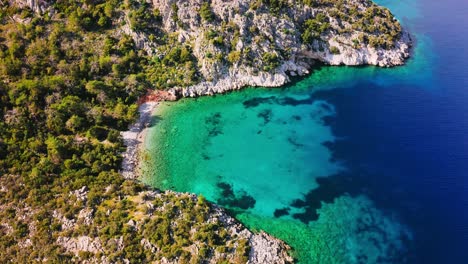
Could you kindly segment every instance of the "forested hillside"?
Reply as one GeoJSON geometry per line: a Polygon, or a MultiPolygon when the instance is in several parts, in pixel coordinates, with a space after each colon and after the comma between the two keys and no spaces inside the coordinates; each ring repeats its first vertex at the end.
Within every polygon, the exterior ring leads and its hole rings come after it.
{"type": "MultiPolygon", "coordinates": [[[[129,13],[131,18],[142,27],[146,27],[141,21],[157,20],[157,14],[145,9],[145,4],[111,1],[57,1],[43,15],[35,14],[32,10],[3,2],[0,11],[0,256],[0,263],[23,263],[37,261],[59,262],[88,259],[100,262],[127,261],[136,262],[166,259],[182,261],[213,258],[216,249],[218,262],[224,259],[244,262],[249,252],[247,239],[232,237],[226,227],[216,218],[212,218],[213,210],[204,200],[176,194],[158,194],[156,199],[151,191],[145,197],[144,188],[139,182],[124,180],[119,171],[123,146],[119,131],[126,130],[137,114],[137,99],[151,87],[146,74],[164,66],[154,66],[145,52],[136,48],[133,39],[120,31],[124,11],[129,13]]],[[[173,49],[174,59],[169,55],[161,63],[178,65],[180,60],[185,60],[184,50],[173,49]]]]}

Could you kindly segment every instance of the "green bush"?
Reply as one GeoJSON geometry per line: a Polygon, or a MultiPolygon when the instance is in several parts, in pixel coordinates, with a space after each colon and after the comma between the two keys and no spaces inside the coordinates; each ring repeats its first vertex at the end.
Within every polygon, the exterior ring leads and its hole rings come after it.
{"type": "Polygon", "coordinates": [[[149,31],[154,30],[157,26],[161,24],[162,20],[162,17],[160,13],[159,9],[152,9],[149,3],[143,1],[136,9],[132,9],[129,13],[128,18],[129,16],[130,25],[133,30],[145,31],[149,31]]]}
{"type": "Polygon", "coordinates": [[[336,54],[340,54],[340,50],[335,46],[331,46],[330,48],[330,52],[333,54],[338,55],[336,54]]]}
{"type": "Polygon", "coordinates": [[[202,20],[207,21],[205,22],[210,22],[214,21],[215,16],[211,9],[209,2],[203,2],[201,6],[199,12],[200,17],[201,15],[202,20]]]}
{"type": "Polygon", "coordinates": [[[289,5],[287,0],[260,0],[267,6],[268,6],[270,12],[275,15],[279,15],[281,10],[284,8],[288,7],[289,5]]]}
{"type": "Polygon", "coordinates": [[[280,60],[277,54],[276,53],[264,52],[262,56],[263,66],[263,70],[269,72],[267,71],[271,71],[277,68],[280,64],[280,60]]]}
{"type": "Polygon", "coordinates": [[[305,21],[303,25],[303,31],[301,35],[302,39],[304,43],[311,43],[315,39],[319,39],[321,34],[328,30],[330,28],[330,24],[327,21],[327,19],[325,15],[321,13],[320,13],[314,18],[312,18],[305,21]]]}
{"type": "Polygon", "coordinates": [[[232,51],[228,54],[227,59],[231,64],[235,64],[236,63],[240,60],[241,55],[240,51],[232,51]]]}
{"type": "Polygon", "coordinates": [[[173,3],[172,5],[171,3],[171,18],[173,21],[174,22],[179,25],[180,23],[179,16],[178,18],[178,13],[179,7],[178,9],[177,3],[173,3]]]}

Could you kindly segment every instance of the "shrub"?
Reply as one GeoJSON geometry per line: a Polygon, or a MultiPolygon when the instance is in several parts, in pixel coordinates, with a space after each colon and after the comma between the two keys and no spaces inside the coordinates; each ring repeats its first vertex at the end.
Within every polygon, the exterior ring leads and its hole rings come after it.
{"type": "Polygon", "coordinates": [[[330,52],[333,54],[338,55],[336,54],[340,54],[340,50],[335,46],[331,46],[330,48],[330,52]]]}
{"type": "Polygon", "coordinates": [[[288,1],[286,0],[263,0],[264,3],[269,7],[270,13],[274,14],[275,15],[279,15],[281,10],[284,8],[288,7],[288,1]]]}
{"type": "Polygon", "coordinates": [[[211,22],[213,21],[215,17],[212,11],[209,3],[207,2],[203,2],[200,8],[199,13],[202,19],[207,22],[211,22]]]}
{"type": "Polygon", "coordinates": [[[240,59],[241,55],[240,51],[231,51],[228,55],[227,60],[232,64],[233,64],[237,63],[240,59]]]}
{"type": "Polygon", "coordinates": [[[171,6],[171,10],[172,12],[171,17],[173,21],[174,22],[178,24],[179,24],[178,9],[179,11],[179,9],[176,3],[173,3],[171,6]]]}
{"type": "Polygon", "coordinates": [[[327,22],[327,18],[324,14],[320,13],[314,18],[309,19],[304,22],[303,28],[303,32],[301,35],[302,39],[304,43],[311,43],[314,39],[318,39],[322,33],[323,33],[330,28],[330,24],[327,22]]]}
{"type": "Polygon", "coordinates": [[[280,64],[279,58],[277,54],[276,53],[266,52],[262,55],[263,66],[263,70],[265,71],[269,71],[273,70],[279,66],[280,64]]]}

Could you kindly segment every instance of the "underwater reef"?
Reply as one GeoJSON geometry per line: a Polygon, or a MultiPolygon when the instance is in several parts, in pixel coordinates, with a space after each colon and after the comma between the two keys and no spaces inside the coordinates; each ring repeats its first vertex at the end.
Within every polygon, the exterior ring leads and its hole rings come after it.
{"type": "Polygon", "coordinates": [[[311,263],[403,263],[407,262],[407,245],[412,239],[412,235],[407,227],[401,224],[398,220],[391,216],[387,215],[382,211],[376,208],[373,202],[367,197],[362,195],[354,197],[348,195],[344,195],[334,199],[333,203],[323,203],[321,208],[317,210],[319,217],[316,221],[310,222],[309,225],[313,235],[313,241],[311,251],[312,256],[311,263]]]}

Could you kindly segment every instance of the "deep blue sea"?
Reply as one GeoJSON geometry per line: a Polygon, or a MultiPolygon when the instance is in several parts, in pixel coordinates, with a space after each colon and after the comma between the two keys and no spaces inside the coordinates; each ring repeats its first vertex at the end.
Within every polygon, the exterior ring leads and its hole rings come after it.
{"type": "Polygon", "coordinates": [[[396,1],[382,0],[376,2],[390,8],[419,41],[424,41],[426,46],[421,55],[426,61],[422,71],[415,72],[406,78],[414,78],[417,82],[384,76],[378,80],[364,80],[354,83],[352,89],[336,89],[317,93],[317,97],[326,100],[335,106],[337,115],[327,121],[332,125],[335,136],[342,138],[331,146],[337,158],[346,161],[352,172],[367,189],[368,195],[382,208],[397,211],[403,221],[413,229],[415,242],[414,261],[418,263],[468,263],[468,57],[468,1],[454,0],[443,1],[425,0],[410,0],[396,1]]]}
{"type": "Polygon", "coordinates": [[[468,1],[400,0],[376,0],[379,4],[388,7],[412,35],[415,41],[412,57],[405,66],[386,69],[374,67],[318,67],[307,77],[279,89],[254,88],[218,96],[184,100],[158,107],[159,122],[150,131],[146,144],[151,156],[145,181],[159,188],[202,194],[209,200],[229,209],[234,216],[250,228],[264,230],[284,240],[293,247],[299,263],[439,263],[468,264],[468,56],[468,1]]]}

